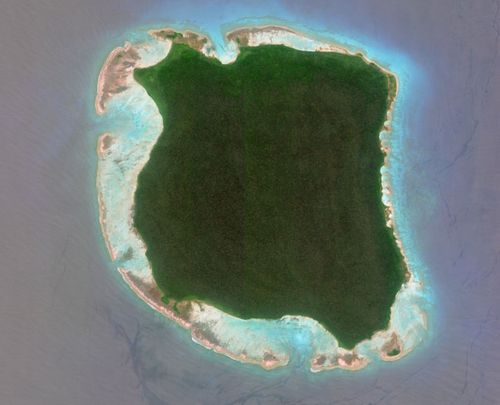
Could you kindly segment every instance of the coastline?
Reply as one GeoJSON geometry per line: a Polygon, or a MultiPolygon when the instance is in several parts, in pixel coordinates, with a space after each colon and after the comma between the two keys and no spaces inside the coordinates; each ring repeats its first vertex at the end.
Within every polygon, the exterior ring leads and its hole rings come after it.
{"type": "MultiPolygon", "coordinates": [[[[249,46],[256,46],[261,43],[282,43],[293,48],[298,48],[288,36],[300,38],[312,46],[312,51],[337,52],[362,57],[365,62],[374,64],[387,75],[390,84],[389,75],[395,79],[396,88],[389,103],[385,121],[379,137],[381,150],[384,154],[384,163],[381,170],[382,202],[385,207],[388,228],[392,228],[395,239],[403,257],[409,276],[399,291],[391,308],[391,317],[388,329],[373,333],[373,337],[360,343],[351,351],[343,350],[329,341],[327,351],[317,349],[310,361],[310,371],[316,372],[338,368],[353,371],[362,369],[371,361],[369,353],[373,348],[364,351],[362,346],[370,346],[374,341],[380,359],[387,361],[394,361],[408,354],[416,346],[411,344],[405,347],[405,338],[397,334],[392,324],[394,316],[393,312],[400,294],[407,288],[421,288],[414,279],[394,221],[394,210],[391,198],[392,193],[391,180],[387,170],[389,166],[391,121],[395,103],[399,90],[399,82],[397,76],[385,68],[367,58],[361,53],[350,52],[348,49],[333,43],[320,43],[291,28],[271,25],[235,29],[226,33],[227,40],[235,46],[235,58],[239,52],[237,41],[245,40],[249,46]],[[396,355],[388,355],[395,349],[399,351],[396,355]]],[[[217,321],[225,327],[227,320],[219,321],[220,315],[211,313],[212,308],[202,303],[197,303],[199,308],[181,316],[175,312],[171,304],[167,305],[161,300],[161,293],[154,283],[150,269],[141,269],[141,278],[134,276],[130,270],[118,266],[118,270],[131,289],[145,302],[151,307],[184,328],[191,330],[192,340],[208,349],[244,363],[256,364],[267,370],[285,366],[289,361],[289,357],[283,350],[261,346],[253,354],[245,349],[230,349],[220,342],[221,334],[216,335],[212,332],[217,321]]],[[[142,65],[140,56],[131,64],[127,61],[124,66],[116,58],[123,52],[136,52],[138,56],[141,45],[136,46],[126,43],[124,47],[115,48],[108,56],[99,74],[95,107],[97,114],[105,114],[107,101],[135,85],[132,77],[133,67],[142,65]]],[[[99,205],[99,220],[109,253],[114,262],[120,258],[120,252],[113,244],[107,220],[110,213],[106,209],[105,195],[107,183],[101,179],[100,168],[115,146],[115,137],[110,133],[104,133],[98,140],[97,151],[99,162],[96,186],[99,205]],[[112,140],[109,145],[105,144],[108,139],[112,140]]],[[[213,56],[209,38],[190,31],[182,31],[194,34],[189,38],[198,44],[202,43],[201,51],[213,56]],[[208,38],[205,42],[200,42],[199,38],[208,38]]],[[[130,187],[135,190],[133,182],[147,160],[148,154],[130,168],[130,187]]],[[[133,205],[132,199],[128,217],[121,220],[127,223],[128,232],[140,240],[131,223],[133,205]]],[[[149,34],[158,39],[156,33],[169,29],[150,30],[149,34]]],[[[164,43],[172,42],[170,38],[160,39],[164,43]]],[[[145,258],[145,245],[139,246],[145,258]]],[[[127,256],[130,249],[121,255],[122,259],[127,256]]],[[[188,303],[174,303],[182,306],[188,303]]]]}
{"type": "Polygon", "coordinates": [[[148,285],[132,277],[124,269],[119,267],[118,270],[124,280],[135,293],[145,302],[151,307],[168,318],[174,321],[184,328],[192,330],[192,340],[204,347],[217,353],[222,354],[236,361],[258,365],[267,370],[271,370],[288,364],[289,358],[283,358],[281,359],[271,352],[266,353],[265,358],[261,359],[251,357],[243,353],[237,354],[226,349],[211,338],[210,334],[204,334],[202,329],[197,329],[195,323],[191,321],[188,314],[184,317],[178,313],[173,309],[173,305],[165,305],[161,299],[162,295],[161,291],[152,282],[148,285]]]}

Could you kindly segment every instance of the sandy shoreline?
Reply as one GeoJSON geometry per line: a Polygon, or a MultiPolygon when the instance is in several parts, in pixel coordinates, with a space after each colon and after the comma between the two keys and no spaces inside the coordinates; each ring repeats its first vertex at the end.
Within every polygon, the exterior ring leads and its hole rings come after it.
{"type": "MultiPolygon", "coordinates": [[[[167,305],[161,300],[161,291],[155,285],[151,275],[148,280],[139,279],[120,266],[118,270],[125,281],[134,292],[151,307],[184,328],[191,330],[192,340],[208,349],[244,363],[256,364],[268,370],[286,365],[289,361],[288,357],[281,356],[271,350],[263,351],[261,356],[254,356],[244,351],[235,353],[222,346],[210,332],[195,324],[191,314],[180,315],[175,312],[171,304],[167,305]]],[[[106,113],[106,101],[114,95],[125,90],[133,80],[132,76],[133,68],[140,64],[139,54],[133,45],[126,43],[124,47],[115,48],[108,56],[99,74],[95,107],[97,114],[106,113]]],[[[263,43],[276,43],[285,42],[286,35],[293,35],[309,39],[306,35],[286,27],[269,25],[259,27],[239,28],[226,33],[227,41],[253,46],[263,43]]],[[[333,356],[318,354],[311,359],[311,371],[316,372],[338,368],[354,371],[362,369],[369,363],[369,359],[357,353],[356,349],[363,341],[351,352],[339,348],[333,356]]],[[[361,56],[366,63],[373,63],[383,72],[395,78],[396,89],[388,107],[385,122],[379,137],[381,149],[384,153],[384,168],[388,168],[390,151],[387,139],[383,139],[382,134],[390,134],[392,116],[399,89],[399,82],[397,76],[388,70],[359,53],[354,53],[339,45],[331,43],[322,43],[314,51],[335,52],[357,56],[361,56]]],[[[373,338],[378,337],[385,341],[378,353],[381,360],[394,361],[408,354],[414,347],[404,348],[404,339],[396,334],[389,323],[388,329],[374,333],[373,338]],[[392,356],[388,355],[392,350],[397,350],[399,354],[392,356]]],[[[391,198],[391,183],[389,174],[386,170],[382,175],[382,186],[383,202],[386,208],[387,226],[391,228],[404,260],[409,275],[401,290],[413,280],[408,261],[394,221],[394,211],[391,198]]],[[[96,186],[99,208],[99,221],[108,251],[114,262],[118,255],[111,242],[107,225],[106,205],[103,198],[104,186],[100,184],[100,175],[98,171],[96,186]]],[[[205,53],[212,53],[209,38],[191,31],[183,31],[184,35],[188,34],[187,44],[194,44],[205,53]]],[[[104,161],[114,139],[112,134],[105,133],[98,139],[97,152],[100,161],[104,161]]],[[[169,34],[159,40],[168,41],[175,31],[167,28],[148,32],[156,38],[164,32],[169,34]]],[[[124,218],[131,228],[132,223],[130,218],[124,218]]],[[[134,167],[138,174],[143,167],[134,167]]],[[[293,43],[282,43],[288,46],[295,47],[293,43]]],[[[396,303],[391,308],[391,322],[393,318],[393,308],[396,303]]],[[[186,42],[186,36],[179,39],[186,42]]],[[[128,229],[137,235],[135,229],[128,229]]],[[[197,303],[202,306],[206,304],[197,303]]]]}
{"type": "Polygon", "coordinates": [[[214,56],[213,51],[213,45],[209,37],[190,30],[175,30],[167,27],[162,29],[153,29],[148,31],[148,34],[157,39],[163,41],[170,41],[173,43],[179,43],[188,45],[192,48],[207,54],[214,56]]]}
{"type": "Polygon", "coordinates": [[[99,74],[97,86],[97,91],[95,101],[95,109],[98,115],[104,114],[106,110],[106,101],[114,95],[123,91],[128,87],[128,82],[130,74],[133,70],[136,63],[140,58],[133,46],[127,42],[124,46],[115,48],[107,57],[99,74]]]}
{"type": "Polygon", "coordinates": [[[157,288],[153,281],[149,285],[130,276],[128,272],[122,268],[118,267],[118,270],[125,281],[134,292],[145,302],[151,307],[177,323],[185,329],[191,330],[191,336],[193,341],[212,351],[222,354],[234,360],[244,363],[256,364],[267,370],[285,366],[288,362],[288,358],[281,359],[270,351],[261,359],[251,357],[247,354],[238,354],[230,352],[211,338],[210,334],[203,333],[202,329],[197,329],[195,324],[190,319],[189,313],[183,316],[175,312],[172,305],[167,305],[161,300],[162,294],[158,287],[157,288]]]}

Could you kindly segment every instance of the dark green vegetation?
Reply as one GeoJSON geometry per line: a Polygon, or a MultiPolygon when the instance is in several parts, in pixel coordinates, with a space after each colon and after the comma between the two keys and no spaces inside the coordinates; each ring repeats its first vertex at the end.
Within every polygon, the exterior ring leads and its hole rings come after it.
{"type": "Polygon", "coordinates": [[[390,356],[396,356],[400,354],[400,350],[397,348],[392,349],[391,351],[387,353],[389,357],[390,356]]]}
{"type": "Polygon", "coordinates": [[[136,195],[135,224],[145,243],[156,281],[167,298],[177,300],[200,299],[241,318],[279,318],[284,315],[303,315],[315,319],[335,335],[343,347],[349,348],[387,326],[392,303],[404,280],[404,263],[391,231],[386,225],[381,196],[380,168],[384,162],[379,140],[389,103],[389,77],[374,65],[366,63],[361,57],[330,53],[304,52],[281,46],[243,47],[236,63],[225,65],[184,45],[174,45],[166,58],[154,67],[135,70],[135,76],[157,104],[164,119],[164,130],[139,177],[136,195]]]}

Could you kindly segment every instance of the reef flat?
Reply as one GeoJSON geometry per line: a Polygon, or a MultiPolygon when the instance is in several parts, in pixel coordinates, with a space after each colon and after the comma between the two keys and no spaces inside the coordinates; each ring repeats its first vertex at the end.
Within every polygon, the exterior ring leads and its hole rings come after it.
{"type": "MultiPolygon", "coordinates": [[[[101,224],[110,250],[123,277],[140,297],[161,312],[191,330],[193,339],[207,347],[241,361],[259,364],[268,369],[286,364],[292,350],[311,350],[311,370],[316,371],[334,368],[357,369],[364,367],[375,354],[384,360],[394,360],[406,354],[420,341],[426,326],[425,317],[416,303],[421,285],[407,273],[402,272],[394,304],[388,303],[384,325],[374,329],[363,338],[359,335],[350,342],[345,336],[342,342],[344,349],[340,348],[336,338],[310,317],[292,313],[275,320],[251,319],[245,320],[220,311],[208,302],[190,297],[181,301],[171,300],[167,302],[161,300],[162,294],[152,276],[150,264],[144,255],[146,248],[132,221],[134,210],[133,199],[138,175],[147,163],[149,156],[161,133],[169,122],[162,118],[154,102],[133,79],[127,62],[126,88],[102,101],[98,96],[96,103],[103,111],[106,103],[110,114],[127,113],[134,115],[130,129],[119,128],[109,131],[99,142],[98,190],[101,207],[101,224]]],[[[337,45],[314,40],[288,29],[277,27],[254,27],[235,31],[229,34],[227,53],[218,57],[226,62],[235,60],[240,48],[253,47],[260,44],[281,44],[309,51],[323,51],[347,57],[348,52],[337,45]]],[[[192,50],[184,45],[179,45],[179,36],[170,33],[163,38],[156,37],[168,45],[164,48],[156,41],[154,45],[165,52],[147,63],[147,50],[153,45],[137,44],[134,48],[141,55],[136,66],[151,66],[163,59],[174,41],[174,48],[192,50]]],[[[382,221],[391,238],[391,227],[392,215],[388,185],[377,171],[378,201],[373,205],[381,207],[380,200],[384,200],[386,212],[381,210],[382,221]]],[[[385,99],[378,131],[389,133],[390,112],[385,122],[385,115],[397,91],[386,79],[385,99]]],[[[190,34],[188,44],[198,44],[204,55],[215,56],[209,39],[198,41],[190,34]]],[[[380,146],[387,153],[390,146],[371,134],[379,153],[377,167],[382,166],[384,159],[380,146]]],[[[113,76],[102,74],[98,88],[113,88],[106,80],[113,76]]],[[[371,63],[359,55],[348,57],[358,59],[364,66],[371,63]]],[[[383,68],[372,65],[385,78],[390,77],[383,68]]],[[[398,257],[401,266],[404,254],[398,257]]],[[[112,65],[112,59],[108,58],[107,64],[112,65]]],[[[180,39],[186,43],[186,34],[180,39]]],[[[402,245],[397,239],[392,243],[402,245]]]]}

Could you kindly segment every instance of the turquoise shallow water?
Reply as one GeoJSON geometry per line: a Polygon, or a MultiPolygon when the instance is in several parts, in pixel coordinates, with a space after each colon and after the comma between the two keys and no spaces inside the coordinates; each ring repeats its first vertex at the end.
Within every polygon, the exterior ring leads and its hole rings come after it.
{"type": "Polygon", "coordinates": [[[6,192],[0,193],[2,239],[0,261],[4,270],[0,291],[2,330],[0,338],[0,388],[1,402],[19,404],[86,404],[90,403],[151,404],[307,403],[380,404],[493,404],[498,402],[499,357],[498,266],[499,223],[498,148],[500,81],[497,74],[499,9],[495,1],[370,2],[365,0],[339,1],[224,2],[134,1],[81,3],[71,0],[8,2],[0,15],[3,85],[0,107],[2,134],[0,183],[6,192]],[[370,52],[376,48],[412,63],[418,72],[401,118],[410,132],[400,138],[401,160],[393,163],[403,168],[395,201],[408,216],[399,220],[421,265],[431,307],[429,337],[413,354],[398,362],[370,367],[357,374],[341,371],[313,374],[306,371],[306,358],[297,352],[289,367],[271,373],[224,358],[191,343],[188,333],[156,314],[131,293],[107,257],[97,221],[95,190],[95,136],[102,121],[91,121],[92,105],[98,70],[108,52],[142,27],[169,25],[176,21],[215,34],[224,26],[249,16],[279,19],[323,34],[341,35],[359,43],[370,52]]]}

